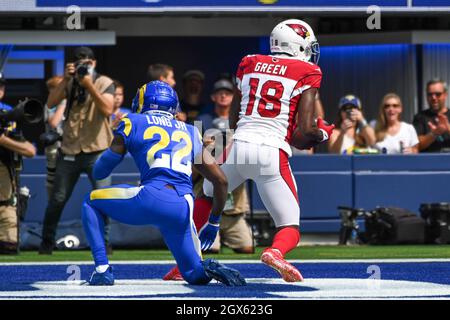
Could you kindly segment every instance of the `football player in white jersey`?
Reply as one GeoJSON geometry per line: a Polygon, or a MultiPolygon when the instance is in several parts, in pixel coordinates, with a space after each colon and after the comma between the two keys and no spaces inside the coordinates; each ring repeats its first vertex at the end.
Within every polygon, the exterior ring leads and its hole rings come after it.
{"type": "MultiPolygon", "coordinates": [[[[249,55],[243,58],[238,68],[236,76],[238,90],[230,120],[230,129],[236,129],[233,139],[233,144],[225,162],[221,167],[228,179],[228,189],[231,191],[248,179],[253,180],[264,205],[274,220],[277,230],[271,246],[264,251],[261,257],[262,262],[277,270],[286,282],[296,282],[304,280],[301,273],[284,259],[285,254],[296,247],[300,239],[299,223],[300,219],[300,212],[297,188],[288,160],[291,155],[291,145],[301,149],[308,149],[327,140],[331,135],[335,125],[329,125],[320,118],[314,119],[314,111],[315,97],[323,75],[317,64],[319,56],[319,46],[312,29],[305,21],[291,19],[279,23],[273,30],[270,37],[271,55],[249,55]]],[[[213,243],[219,228],[217,221],[208,221],[199,232],[203,250],[207,250],[213,243]]],[[[205,199],[197,199],[194,209],[194,220],[202,219],[209,214],[205,199]]],[[[203,187],[206,197],[212,197],[213,187],[206,179],[203,187]]],[[[174,269],[164,278],[170,280],[174,273],[174,269]]]]}

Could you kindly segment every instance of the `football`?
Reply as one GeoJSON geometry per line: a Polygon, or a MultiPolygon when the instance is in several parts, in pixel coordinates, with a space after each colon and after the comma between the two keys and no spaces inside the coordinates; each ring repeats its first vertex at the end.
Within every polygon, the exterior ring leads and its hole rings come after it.
{"type": "MultiPolygon", "coordinates": [[[[298,126],[297,126],[294,131],[293,136],[292,134],[291,145],[294,147],[301,150],[306,150],[311,148],[315,145],[309,144],[305,144],[306,142],[302,136],[302,135],[298,126]]],[[[330,125],[326,120],[323,120],[323,124],[327,126],[330,125]]],[[[317,117],[315,120],[315,123],[317,123],[317,117]]]]}

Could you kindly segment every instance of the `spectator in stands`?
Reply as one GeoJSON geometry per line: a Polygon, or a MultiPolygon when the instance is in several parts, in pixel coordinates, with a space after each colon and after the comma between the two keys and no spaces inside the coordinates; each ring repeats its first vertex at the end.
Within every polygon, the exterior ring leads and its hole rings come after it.
{"type": "Polygon", "coordinates": [[[201,121],[204,131],[213,128],[218,129],[224,132],[227,129],[229,129],[228,120],[234,93],[234,85],[229,79],[225,78],[221,78],[215,82],[213,86],[213,90],[210,97],[214,105],[210,108],[212,112],[208,112],[199,114],[195,119],[201,121]]]}
{"type": "MultiPolygon", "coordinates": [[[[18,155],[28,157],[32,157],[36,154],[36,150],[32,144],[16,134],[14,123],[8,123],[6,128],[0,125],[0,254],[12,254],[17,253],[19,243],[18,234],[18,223],[16,193],[18,183],[16,173],[16,160],[18,155]]],[[[4,79],[0,78],[0,113],[4,112],[8,112],[14,108],[6,104],[1,101],[5,94],[6,83],[4,79]]]]}
{"type": "Polygon", "coordinates": [[[183,98],[180,102],[181,110],[187,114],[187,122],[192,123],[198,117],[200,113],[205,107],[205,105],[202,101],[202,96],[205,78],[204,73],[198,70],[188,70],[183,76],[183,98]]]}
{"type": "Polygon", "coordinates": [[[349,154],[353,153],[353,149],[357,147],[364,148],[373,146],[376,142],[375,135],[373,128],[369,126],[363,114],[360,99],[353,95],[346,95],[339,100],[339,110],[338,119],[335,130],[329,140],[328,149],[330,153],[343,154],[349,154]]]}
{"type": "Polygon", "coordinates": [[[384,96],[380,105],[378,117],[374,125],[375,129],[376,141],[375,148],[379,150],[380,152],[389,154],[410,153],[418,153],[418,144],[419,142],[416,131],[412,125],[402,121],[401,118],[403,107],[400,97],[394,93],[389,93],[384,96]]]}
{"type": "MultiPolygon", "coordinates": [[[[174,76],[174,71],[173,67],[165,64],[151,64],[148,69],[148,80],[151,81],[159,80],[167,83],[173,88],[175,87],[176,83],[174,76]]],[[[184,111],[176,113],[175,117],[177,120],[185,122],[187,119],[187,115],[184,111]]]]}
{"type": "Polygon", "coordinates": [[[128,108],[123,107],[124,97],[124,88],[123,84],[116,80],[114,80],[115,91],[114,94],[114,104],[112,118],[113,122],[116,118],[120,119],[124,114],[131,112],[132,111],[128,108]]]}
{"type": "MultiPolygon", "coordinates": [[[[46,209],[42,234],[42,240],[39,250],[39,254],[51,254],[54,248],[57,226],[66,203],[69,199],[81,173],[86,173],[95,189],[111,184],[109,180],[95,181],[92,176],[92,172],[95,161],[109,146],[113,137],[110,118],[113,113],[115,87],[112,78],[99,74],[95,71],[96,61],[93,51],[86,47],[81,47],[74,50],[75,61],[66,65],[64,78],[50,94],[47,101],[47,106],[55,106],[65,99],[67,100],[65,119],[63,127],[63,138],[61,148],[57,158],[54,187],[46,209]]],[[[110,251],[109,240],[109,227],[105,231],[105,242],[110,251]]],[[[106,218],[105,223],[108,227],[110,222],[106,218]]]]}
{"type": "Polygon", "coordinates": [[[3,78],[2,77],[0,73],[0,107],[3,111],[4,110],[8,111],[12,109],[12,106],[11,106],[7,104],[2,101],[5,96],[6,92],[6,80],[3,78]]]}
{"type": "Polygon", "coordinates": [[[413,123],[419,138],[419,152],[450,152],[450,112],[447,106],[448,88],[447,84],[442,80],[436,79],[428,82],[426,88],[427,100],[429,107],[428,109],[421,111],[415,115],[413,123]]]}
{"type": "Polygon", "coordinates": [[[174,71],[173,67],[165,64],[153,64],[149,66],[148,71],[148,78],[149,82],[152,81],[159,80],[165,82],[171,86],[173,88],[175,87],[176,83],[174,76],[174,71]]]}
{"type": "MultiPolygon", "coordinates": [[[[63,130],[63,126],[64,114],[66,106],[66,99],[63,99],[58,105],[54,106],[46,106],[45,111],[47,121],[46,126],[46,132],[51,132],[55,133],[55,136],[62,136],[63,130]]],[[[48,199],[49,199],[53,189],[56,166],[56,162],[58,150],[61,146],[61,141],[59,140],[54,143],[45,147],[45,152],[47,163],[47,178],[46,183],[48,199]]],[[[48,79],[46,83],[49,94],[54,91],[57,87],[63,80],[63,76],[55,76],[49,79],[48,79]]]]}
{"type": "MultiPolygon", "coordinates": [[[[249,202],[245,182],[228,195],[228,197],[218,235],[213,245],[210,250],[212,252],[219,252],[221,243],[231,248],[238,253],[253,253],[253,246],[251,230],[244,217],[249,213],[249,202]]],[[[234,90],[234,84],[227,78],[222,78],[215,82],[211,96],[211,100],[214,102],[214,112],[216,116],[212,117],[208,114],[203,114],[198,119],[204,121],[205,130],[204,141],[206,146],[213,150],[212,154],[216,156],[218,163],[224,163],[226,155],[224,151],[231,141],[232,133],[229,129],[229,117],[234,90]]],[[[196,197],[203,197],[203,179],[197,175],[194,175],[196,197]]]]}

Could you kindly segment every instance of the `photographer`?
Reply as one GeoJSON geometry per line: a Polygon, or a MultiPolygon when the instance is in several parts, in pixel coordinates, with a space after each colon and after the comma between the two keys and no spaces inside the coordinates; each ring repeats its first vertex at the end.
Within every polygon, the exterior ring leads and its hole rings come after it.
{"type": "MultiPolygon", "coordinates": [[[[46,185],[48,198],[49,198],[53,189],[56,166],[56,162],[58,150],[61,146],[62,127],[63,123],[66,104],[66,100],[64,99],[56,106],[45,107],[46,133],[40,139],[44,140],[45,148],[45,153],[47,160],[47,174],[46,185]]],[[[62,76],[55,76],[46,81],[46,86],[50,94],[54,90],[55,90],[59,83],[64,80],[62,76]]]]}
{"type": "MultiPolygon", "coordinates": [[[[58,105],[62,100],[67,99],[61,147],[58,153],[54,182],[54,189],[49,200],[45,214],[41,245],[39,249],[39,254],[51,254],[55,246],[55,237],[58,223],[65,205],[69,198],[81,174],[86,172],[94,189],[110,185],[110,179],[99,181],[94,180],[92,172],[95,161],[109,146],[113,137],[110,118],[113,113],[113,105],[115,88],[112,80],[108,77],[99,74],[95,71],[96,63],[93,51],[86,47],[79,47],[74,51],[75,62],[67,64],[63,80],[50,92],[47,103],[49,107],[58,105]]],[[[109,227],[105,231],[105,241],[108,245],[109,227]]],[[[109,226],[109,221],[105,220],[105,224],[109,226]]]]}
{"type": "MultiPolygon", "coordinates": [[[[17,188],[16,173],[16,164],[18,156],[33,157],[36,153],[34,146],[29,142],[18,136],[14,132],[15,123],[11,123],[5,124],[0,122],[0,253],[16,253],[18,248],[18,221],[16,203],[16,192],[17,188]]],[[[5,92],[5,83],[3,79],[0,79],[0,114],[4,114],[13,109],[12,107],[1,102],[5,92]]]]}

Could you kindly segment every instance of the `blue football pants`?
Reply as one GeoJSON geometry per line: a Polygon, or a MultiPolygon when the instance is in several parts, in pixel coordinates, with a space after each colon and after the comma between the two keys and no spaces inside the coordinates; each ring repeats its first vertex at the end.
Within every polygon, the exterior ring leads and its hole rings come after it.
{"type": "Polygon", "coordinates": [[[167,187],[158,188],[152,185],[134,186],[122,184],[95,190],[89,193],[84,200],[82,208],[82,220],[87,239],[89,243],[96,266],[109,264],[103,237],[104,222],[104,215],[120,222],[131,225],[153,225],[159,229],[166,244],[172,253],[185,280],[191,284],[207,284],[211,279],[205,273],[202,263],[200,244],[192,217],[193,213],[193,199],[191,195],[179,196],[175,190],[167,187]]]}

